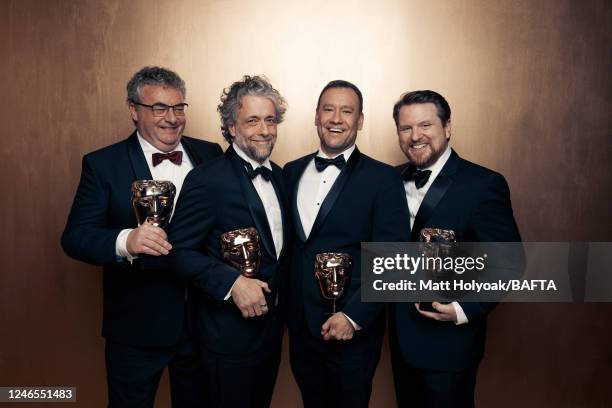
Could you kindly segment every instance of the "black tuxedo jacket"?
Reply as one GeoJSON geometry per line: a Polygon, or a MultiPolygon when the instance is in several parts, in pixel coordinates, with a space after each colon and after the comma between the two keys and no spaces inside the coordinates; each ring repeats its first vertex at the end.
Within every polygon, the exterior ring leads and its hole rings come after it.
{"type": "MultiPolygon", "coordinates": [[[[453,150],[450,157],[434,181],[423,200],[415,219],[412,231],[412,241],[418,241],[421,229],[425,227],[451,229],[455,231],[457,242],[520,242],[521,238],[512,211],[509,189],[503,175],[460,158],[453,150]]],[[[412,303],[397,303],[392,306],[395,316],[391,320],[392,327],[391,335],[397,335],[402,355],[407,362],[419,368],[432,370],[453,371],[466,369],[478,364],[484,352],[487,313],[495,307],[496,303],[459,303],[467,316],[469,322],[458,326],[451,322],[436,321],[420,315],[412,303]]],[[[396,167],[401,174],[409,163],[396,167]]]]}
{"type": "MultiPolygon", "coordinates": [[[[139,179],[153,179],[135,131],[129,138],[84,156],[80,181],[61,241],[64,251],[72,258],[95,265],[103,265],[103,285],[104,297],[102,334],[109,340],[131,345],[153,347],[172,345],[179,339],[183,322],[185,303],[185,284],[165,270],[144,271],[124,260],[118,262],[115,251],[116,238],[122,229],[137,227],[137,220],[131,204],[131,183],[139,179]]],[[[217,144],[183,136],[181,140],[187,155],[195,166],[220,155],[222,151],[217,144]]]]}
{"type": "MultiPolygon", "coordinates": [[[[276,299],[279,288],[282,284],[283,265],[286,251],[284,247],[277,260],[273,239],[262,202],[246,172],[243,162],[233,148],[229,147],[223,156],[208,164],[193,170],[186,179],[168,234],[173,247],[172,252],[173,271],[181,278],[199,289],[196,309],[198,334],[209,350],[225,354],[238,354],[257,352],[273,346],[280,338],[280,325],[276,299]],[[266,295],[269,312],[263,316],[245,319],[231,299],[224,300],[240,272],[224,262],[220,250],[220,235],[225,232],[252,226],[258,230],[261,244],[260,268],[257,279],[267,282],[272,292],[266,295]]],[[[286,248],[289,238],[285,205],[286,201],[280,168],[272,162],[272,182],[280,205],[283,221],[283,241],[286,248]]]]}
{"type": "Polygon", "coordinates": [[[384,332],[384,303],[361,303],[361,242],[377,242],[408,241],[410,236],[409,217],[404,189],[393,168],[362,154],[356,147],[322,204],[308,238],[304,235],[297,205],[297,191],[302,174],[316,154],[311,154],[287,164],[283,170],[289,193],[294,232],[288,304],[288,327],[294,334],[299,329],[303,315],[312,337],[321,339],[321,327],[332,310],[331,301],[324,300],[314,276],[315,257],[318,252],[345,252],[351,254],[353,262],[350,285],[337,303],[337,311],[342,311],[363,329],[355,333],[354,342],[359,342],[360,337],[380,338],[384,332]]]}

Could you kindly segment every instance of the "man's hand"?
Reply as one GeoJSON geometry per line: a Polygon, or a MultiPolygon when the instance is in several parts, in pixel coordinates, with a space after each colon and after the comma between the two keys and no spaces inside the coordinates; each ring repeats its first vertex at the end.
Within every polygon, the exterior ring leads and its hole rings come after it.
{"type": "Polygon", "coordinates": [[[268,313],[268,306],[262,289],[269,293],[271,292],[267,283],[256,279],[247,278],[243,276],[239,276],[235,282],[231,291],[231,296],[234,302],[241,312],[244,318],[259,316],[268,313]]]}
{"type": "Polygon", "coordinates": [[[348,340],[352,339],[354,332],[354,328],[345,315],[341,312],[335,312],[322,326],[321,334],[326,342],[332,339],[339,340],[348,340]]]}
{"type": "Polygon", "coordinates": [[[162,228],[153,225],[149,223],[144,223],[137,228],[134,229],[128,234],[126,242],[126,248],[131,255],[144,254],[155,256],[167,255],[172,248],[171,244],[167,241],[167,236],[165,232],[162,228]]]}
{"type": "Polygon", "coordinates": [[[440,321],[446,321],[457,322],[457,317],[455,309],[452,304],[444,304],[437,302],[432,302],[432,307],[438,312],[432,312],[421,310],[419,302],[414,304],[416,308],[420,314],[429,318],[440,321]]]}

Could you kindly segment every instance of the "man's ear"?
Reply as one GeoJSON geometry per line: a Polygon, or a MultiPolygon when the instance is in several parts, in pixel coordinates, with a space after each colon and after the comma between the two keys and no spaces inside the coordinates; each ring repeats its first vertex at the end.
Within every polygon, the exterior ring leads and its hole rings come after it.
{"type": "Polygon", "coordinates": [[[236,135],[235,126],[234,124],[228,126],[228,130],[232,137],[233,138],[235,138],[236,135]]]}
{"type": "Polygon", "coordinates": [[[447,141],[449,141],[451,137],[451,123],[450,119],[449,119],[446,124],[444,128],[445,136],[447,141]]]}
{"type": "Polygon", "coordinates": [[[358,121],[358,130],[362,130],[363,125],[364,121],[364,116],[363,112],[361,112],[358,121]]]}
{"type": "Polygon", "coordinates": [[[136,109],[136,107],[132,102],[128,102],[128,106],[130,113],[131,119],[135,122],[137,122],[138,117],[136,109]]]}

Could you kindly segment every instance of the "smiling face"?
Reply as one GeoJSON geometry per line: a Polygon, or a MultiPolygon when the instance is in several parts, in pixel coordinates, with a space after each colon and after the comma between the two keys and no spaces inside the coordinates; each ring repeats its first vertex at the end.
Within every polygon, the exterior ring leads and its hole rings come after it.
{"type": "Polygon", "coordinates": [[[320,141],[321,149],[326,155],[331,156],[337,155],[353,145],[356,139],[358,130],[362,129],[364,117],[359,111],[359,100],[355,91],[349,88],[330,88],[321,95],[315,118],[315,124],[320,141]]]}
{"type": "Polygon", "coordinates": [[[401,107],[399,113],[397,130],[401,149],[412,164],[420,168],[425,168],[430,166],[436,162],[446,149],[451,135],[451,130],[450,119],[444,126],[438,116],[436,106],[432,103],[416,103],[401,107]]]}
{"type": "MultiPolygon", "coordinates": [[[[161,117],[155,117],[151,108],[130,103],[129,106],[131,116],[137,127],[139,134],[152,145],[163,152],[169,152],[175,149],[179,142],[186,123],[186,116],[176,116],[173,109],[169,109],[165,116],[161,117]]],[[[173,106],[184,102],[184,98],[180,90],[175,88],[152,85],[144,85],[140,91],[140,102],[147,105],[164,104],[164,105],[173,106]]]]}
{"type": "Polygon", "coordinates": [[[229,131],[233,138],[233,142],[246,154],[255,161],[262,163],[270,156],[277,137],[276,111],[273,102],[266,97],[247,95],[241,98],[241,105],[238,112],[235,124],[229,126],[229,131]]]}

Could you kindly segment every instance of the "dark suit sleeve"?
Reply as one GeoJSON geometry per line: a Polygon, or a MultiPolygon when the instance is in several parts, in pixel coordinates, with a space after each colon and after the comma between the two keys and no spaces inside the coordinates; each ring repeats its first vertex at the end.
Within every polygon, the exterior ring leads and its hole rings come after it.
{"type": "MultiPolygon", "coordinates": [[[[521,237],[513,215],[508,184],[503,176],[497,173],[492,173],[485,181],[481,199],[478,206],[472,215],[471,225],[477,242],[521,242],[521,237]]],[[[508,254],[497,254],[510,258],[506,265],[496,266],[496,274],[516,274],[517,266],[519,270],[524,261],[522,247],[518,246],[502,250],[512,252],[508,254]],[[508,268],[507,272],[501,271],[500,268],[508,268]]],[[[483,318],[498,304],[494,302],[476,302],[472,303],[459,303],[470,323],[483,318]]]]}
{"type": "Polygon", "coordinates": [[[179,278],[191,283],[197,288],[202,290],[211,298],[218,301],[223,301],[235,281],[240,275],[239,271],[230,267],[206,251],[206,242],[213,229],[218,210],[215,206],[215,191],[197,180],[199,173],[192,171],[186,178],[169,231],[169,241],[173,246],[171,257],[172,270],[179,278]]]}
{"type": "Polygon", "coordinates": [[[521,237],[514,219],[510,198],[510,193],[508,185],[504,177],[498,173],[494,173],[487,179],[480,204],[473,214],[471,223],[478,242],[521,242],[521,237]]]}
{"type": "Polygon", "coordinates": [[[115,248],[116,239],[122,228],[111,228],[107,226],[107,217],[110,189],[101,182],[99,172],[95,169],[94,161],[90,155],[83,157],[81,178],[61,241],[62,246],[67,255],[78,260],[92,264],[99,265],[117,263],[115,248]]]}
{"type": "MultiPolygon", "coordinates": [[[[410,241],[410,218],[404,189],[401,181],[393,170],[389,169],[388,175],[381,178],[375,200],[372,214],[373,220],[371,242],[405,242],[410,241]]],[[[379,317],[384,308],[384,303],[361,303],[361,292],[357,290],[348,301],[343,312],[365,330],[379,317]]],[[[355,270],[353,274],[360,274],[361,270],[355,270]]]]}

